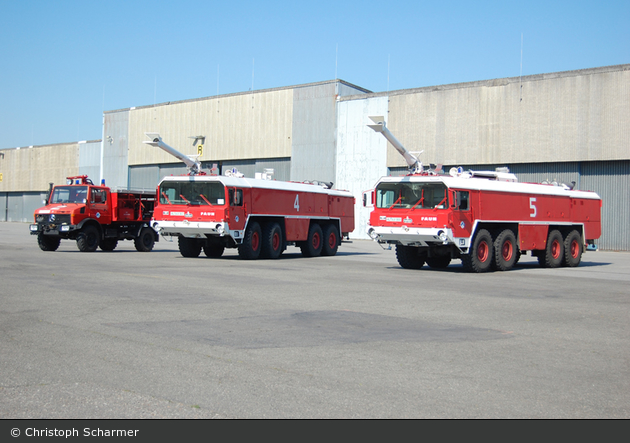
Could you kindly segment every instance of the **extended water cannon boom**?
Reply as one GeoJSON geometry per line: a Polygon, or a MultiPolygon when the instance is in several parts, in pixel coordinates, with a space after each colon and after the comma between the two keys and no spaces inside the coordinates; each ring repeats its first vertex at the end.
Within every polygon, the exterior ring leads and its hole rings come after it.
{"type": "Polygon", "coordinates": [[[408,151],[401,143],[387,128],[383,116],[369,116],[370,120],[375,124],[366,125],[375,131],[382,134],[403,157],[407,163],[409,168],[412,173],[419,173],[423,172],[423,166],[419,159],[408,151]]]}
{"type": "Polygon", "coordinates": [[[180,152],[163,141],[159,133],[146,133],[144,134],[152,140],[143,141],[143,143],[153,146],[158,147],[184,162],[188,169],[190,175],[202,175],[200,162],[197,158],[197,156],[188,156],[180,152]]]}

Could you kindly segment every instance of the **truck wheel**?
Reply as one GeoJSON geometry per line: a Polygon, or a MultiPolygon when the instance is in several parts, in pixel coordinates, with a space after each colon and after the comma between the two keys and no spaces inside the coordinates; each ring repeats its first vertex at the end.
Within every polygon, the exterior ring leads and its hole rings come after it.
{"type": "Polygon", "coordinates": [[[433,257],[428,257],[426,260],[427,265],[432,268],[435,269],[442,269],[447,268],[451,261],[451,256],[435,256],[433,257]]]}
{"type": "Polygon", "coordinates": [[[322,255],[327,256],[332,256],[336,255],[338,249],[339,243],[339,233],[337,227],[333,224],[329,224],[325,229],[323,235],[323,244],[322,255]]]}
{"type": "Polygon", "coordinates": [[[223,255],[225,247],[221,244],[217,243],[210,243],[202,247],[205,255],[210,258],[219,258],[223,255]]]}
{"type": "Polygon", "coordinates": [[[262,246],[261,255],[265,258],[276,259],[280,257],[283,251],[283,235],[281,226],[277,223],[272,222],[265,224],[262,239],[262,246]]]}
{"type": "Polygon", "coordinates": [[[307,241],[302,243],[300,247],[303,256],[308,257],[316,257],[320,255],[322,251],[323,245],[323,235],[321,227],[318,223],[312,223],[310,227],[308,236],[307,241]]]}
{"type": "Polygon", "coordinates": [[[117,239],[105,238],[107,239],[102,239],[99,246],[103,251],[112,251],[117,247],[118,241],[117,239]]]}
{"type": "Polygon", "coordinates": [[[247,229],[242,243],[238,247],[238,254],[241,259],[252,260],[259,258],[261,251],[262,242],[261,240],[262,236],[260,224],[254,221],[250,223],[247,229]]]}
{"type": "Polygon", "coordinates": [[[490,233],[485,229],[480,229],[475,236],[472,246],[467,254],[461,255],[462,263],[466,271],[480,273],[489,271],[492,267],[493,261],[493,242],[490,233]]]}
{"type": "Polygon", "coordinates": [[[76,240],[78,249],[82,252],[94,252],[98,248],[100,241],[100,237],[98,229],[92,225],[88,225],[83,228],[78,235],[76,240]]]}
{"type": "Polygon", "coordinates": [[[140,231],[139,235],[134,240],[134,244],[137,251],[142,252],[149,252],[153,249],[155,242],[155,231],[148,227],[143,227],[140,231]]]}
{"type": "Polygon", "coordinates": [[[504,229],[497,237],[494,242],[494,249],[495,265],[498,270],[505,271],[512,269],[519,255],[517,245],[516,238],[512,230],[508,229],[504,229]]]}
{"type": "Polygon", "coordinates": [[[581,261],[582,249],[581,234],[576,230],[572,230],[567,236],[564,240],[564,253],[563,266],[574,267],[578,266],[581,261]]]}
{"type": "Polygon", "coordinates": [[[552,230],[549,234],[545,251],[538,255],[539,263],[541,267],[550,268],[555,268],[561,266],[564,258],[564,240],[559,230],[552,230]]]}
{"type": "Polygon", "coordinates": [[[398,262],[400,266],[406,269],[421,269],[425,262],[425,257],[419,255],[419,249],[412,246],[396,245],[396,257],[398,262]]]}
{"type": "Polygon", "coordinates": [[[183,257],[194,258],[198,257],[201,251],[201,244],[196,240],[198,239],[184,237],[180,235],[178,238],[178,245],[180,253],[183,257]]]}
{"type": "Polygon", "coordinates": [[[60,244],[60,237],[52,236],[47,236],[40,232],[37,237],[38,245],[42,251],[56,251],[60,244]]]}

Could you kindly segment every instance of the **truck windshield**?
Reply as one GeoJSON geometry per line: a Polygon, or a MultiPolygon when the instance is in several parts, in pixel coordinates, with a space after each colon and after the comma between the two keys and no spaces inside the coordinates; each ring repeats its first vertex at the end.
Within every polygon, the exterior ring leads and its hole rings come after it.
{"type": "Polygon", "coordinates": [[[225,205],[225,189],[222,183],[216,182],[205,182],[183,181],[181,182],[163,182],[159,189],[160,199],[160,204],[187,205],[225,205]]]}
{"type": "Polygon", "coordinates": [[[86,203],[87,199],[87,193],[88,189],[87,186],[59,186],[54,188],[51,199],[49,203],[53,204],[64,203],[86,203]]]}
{"type": "Polygon", "coordinates": [[[448,207],[448,196],[447,187],[442,183],[428,183],[400,182],[398,183],[382,183],[377,187],[376,194],[376,207],[381,208],[432,209],[444,209],[448,207]]]}

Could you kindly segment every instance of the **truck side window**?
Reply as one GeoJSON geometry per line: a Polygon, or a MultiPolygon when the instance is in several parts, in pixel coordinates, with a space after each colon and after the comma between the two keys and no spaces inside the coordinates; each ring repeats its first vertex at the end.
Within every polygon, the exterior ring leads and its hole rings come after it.
{"type": "Polygon", "coordinates": [[[467,191],[455,191],[456,199],[456,209],[463,210],[468,210],[469,208],[469,192],[467,191]]]}
{"type": "Polygon", "coordinates": [[[230,188],[229,191],[229,195],[230,205],[233,206],[242,206],[243,204],[243,193],[242,189],[238,189],[230,188]]]}
{"type": "Polygon", "coordinates": [[[106,203],[106,192],[103,190],[96,189],[92,189],[91,192],[91,196],[90,203],[102,204],[106,203]]]}

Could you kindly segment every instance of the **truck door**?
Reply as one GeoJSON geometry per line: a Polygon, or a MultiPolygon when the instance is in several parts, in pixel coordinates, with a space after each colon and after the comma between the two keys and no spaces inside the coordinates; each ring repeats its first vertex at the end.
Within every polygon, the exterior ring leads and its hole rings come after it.
{"type": "Polygon", "coordinates": [[[244,229],[247,216],[246,211],[246,206],[244,203],[243,189],[231,187],[228,188],[229,208],[229,227],[233,230],[240,230],[244,229]]]}
{"type": "Polygon", "coordinates": [[[90,216],[97,219],[101,225],[111,224],[112,217],[110,208],[109,195],[106,189],[90,187],[90,195],[89,200],[90,212],[90,216]]]}
{"type": "Polygon", "coordinates": [[[453,229],[455,237],[469,237],[472,232],[473,217],[470,198],[470,192],[461,190],[451,190],[451,204],[453,229]]]}

